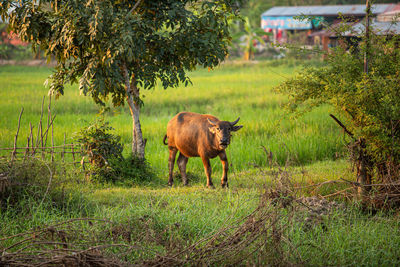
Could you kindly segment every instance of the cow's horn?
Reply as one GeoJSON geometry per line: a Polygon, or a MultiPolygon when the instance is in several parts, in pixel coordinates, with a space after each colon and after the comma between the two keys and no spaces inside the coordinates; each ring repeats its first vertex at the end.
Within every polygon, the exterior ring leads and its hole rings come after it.
{"type": "Polygon", "coordinates": [[[208,121],[211,125],[216,126],[216,123],[215,123],[208,118],[207,119],[208,121]]]}
{"type": "Polygon", "coordinates": [[[240,117],[238,117],[238,119],[233,122],[230,122],[231,126],[234,126],[240,119],[240,117]]]}

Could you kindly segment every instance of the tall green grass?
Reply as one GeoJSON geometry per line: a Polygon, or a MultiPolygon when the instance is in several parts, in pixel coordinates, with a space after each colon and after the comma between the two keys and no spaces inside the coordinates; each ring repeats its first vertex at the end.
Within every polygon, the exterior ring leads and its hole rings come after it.
{"type": "MultiPolygon", "coordinates": [[[[283,163],[289,156],[299,164],[306,164],[316,161],[336,158],[339,152],[343,151],[343,140],[339,129],[329,117],[329,111],[326,106],[299,118],[292,118],[286,115],[281,105],[286,102],[286,96],[274,93],[272,88],[294,73],[295,67],[275,66],[267,62],[261,62],[257,64],[225,64],[211,71],[201,69],[190,74],[193,85],[186,87],[182,86],[165,90],[158,87],[152,90],[142,92],[145,104],[142,110],[141,119],[144,137],[148,139],[146,149],[146,157],[155,170],[161,174],[165,174],[167,169],[168,149],[162,143],[168,121],[180,111],[188,111],[212,114],[223,120],[233,121],[240,116],[240,122],[244,127],[234,134],[232,143],[227,150],[229,160],[232,165],[231,170],[241,171],[253,166],[266,166],[266,156],[261,146],[271,150],[278,162],[283,163]]],[[[42,97],[49,91],[42,84],[51,73],[51,69],[44,67],[0,66],[0,115],[0,147],[12,147],[20,109],[24,106],[24,114],[22,118],[20,134],[18,142],[19,146],[25,146],[30,122],[36,127],[40,114],[42,97]]],[[[74,133],[94,119],[99,109],[88,96],[80,95],[76,85],[67,85],[64,96],[53,102],[53,114],[57,115],[55,122],[55,142],[60,145],[66,132],[68,142],[72,142],[74,133]]],[[[130,147],[132,122],[127,107],[112,108],[106,115],[125,145],[125,154],[129,153],[130,147]]],[[[204,173],[200,159],[189,159],[188,171],[199,174],[204,173]]],[[[214,170],[221,172],[219,160],[215,159],[211,162],[214,170]]],[[[45,111],[49,100],[45,100],[45,111]]]]}

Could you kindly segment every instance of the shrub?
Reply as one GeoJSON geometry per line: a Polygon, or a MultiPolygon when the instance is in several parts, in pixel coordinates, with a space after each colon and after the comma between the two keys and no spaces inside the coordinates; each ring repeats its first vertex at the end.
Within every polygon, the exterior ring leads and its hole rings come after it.
{"type": "Polygon", "coordinates": [[[91,164],[88,169],[88,172],[92,180],[103,183],[133,184],[131,183],[147,180],[153,176],[146,161],[132,156],[125,159],[122,155],[123,150],[123,146],[120,141],[121,137],[110,133],[113,129],[103,118],[97,120],[89,126],[81,130],[77,137],[77,141],[81,144],[84,155],[87,156],[91,164]]]}
{"type": "MultiPolygon", "coordinates": [[[[327,64],[321,68],[307,67],[290,79],[279,86],[277,90],[289,94],[289,102],[287,106],[291,111],[303,112],[324,104],[329,104],[334,107],[343,122],[342,126],[352,138],[354,160],[358,165],[358,177],[367,177],[366,181],[370,183],[373,178],[386,182],[399,179],[400,153],[400,52],[399,46],[400,36],[382,35],[375,33],[372,28],[368,41],[365,37],[355,38],[351,40],[341,37],[341,46],[334,48],[325,54],[327,64]],[[368,54],[369,66],[369,72],[364,73],[364,54],[368,54]]],[[[344,27],[337,34],[343,33],[349,29],[344,27]]]]}
{"type": "Polygon", "coordinates": [[[120,141],[120,137],[109,132],[115,129],[111,128],[108,122],[105,122],[103,118],[97,120],[87,127],[83,128],[77,135],[77,140],[81,145],[82,150],[84,155],[88,158],[91,164],[99,168],[103,168],[104,166],[109,164],[109,160],[116,159],[122,159],[122,155],[123,147],[120,141]]]}

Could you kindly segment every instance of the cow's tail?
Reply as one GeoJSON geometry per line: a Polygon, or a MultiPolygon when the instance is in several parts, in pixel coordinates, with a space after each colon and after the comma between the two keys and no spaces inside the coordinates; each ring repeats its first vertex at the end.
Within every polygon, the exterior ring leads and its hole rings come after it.
{"type": "Polygon", "coordinates": [[[164,145],[168,145],[167,141],[166,143],[167,135],[165,135],[163,139],[163,141],[164,145]]]}

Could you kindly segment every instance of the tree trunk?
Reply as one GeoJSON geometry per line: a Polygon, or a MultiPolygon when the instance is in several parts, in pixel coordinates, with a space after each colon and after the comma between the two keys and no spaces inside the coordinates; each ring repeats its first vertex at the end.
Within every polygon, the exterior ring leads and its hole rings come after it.
{"type": "Polygon", "coordinates": [[[358,191],[359,197],[363,198],[366,197],[371,188],[367,186],[371,184],[372,176],[371,174],[372,170],[371,162],[369,158],[365,153],[365,140],[361,138],[358,142],[359,146],[359,153],[358,157],[356,161],[357,173],[357,181],[360,185],[359,184],[358,191]]]}
{"type": "Polygon", "coordinates": [[[140,96],[139,91],[134,82],[135,81],[130,82],[130,76],[127,68],[125,64],[123,66],[127,96],[127,102],[129,106],[132,118],[133,125],[132,130],[132,151],[133,155],[143,160],[145,156],[145,143],[143,139],[140,121],[139,119],[140,111],[140,105],[138,101],[140,96]]]}

